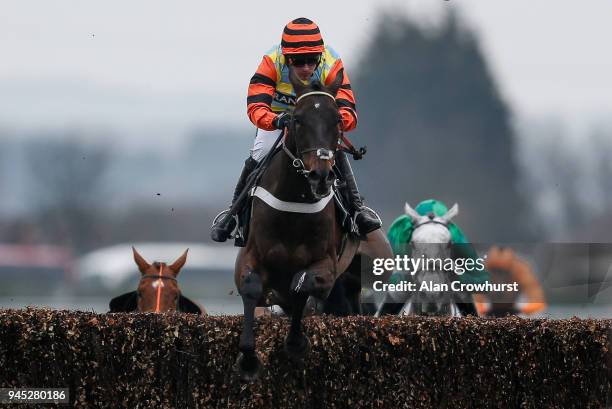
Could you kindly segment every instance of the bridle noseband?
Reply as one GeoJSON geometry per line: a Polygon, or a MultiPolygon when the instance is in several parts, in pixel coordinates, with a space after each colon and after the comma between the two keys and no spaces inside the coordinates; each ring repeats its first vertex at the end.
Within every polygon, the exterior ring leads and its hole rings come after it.
{"type": "MultiPolygon", "coordinates": [[[[283,138],[282,147],[283,151],[287,154],[292,161],[293,168],[296,168],[296,172],[306,177],[308,177],[311,171],[307,169],[303,161],[303,154],[311,152],[316,152],[316,155],[319,159],[333,162],[337,148],[333,150],[325,148],[311,148],[300,150],[298,146],[297,137],[295,141],[297,157],[287,147],[285,143],[285,139],[287,135],[283,138]]],[[[296,103],[296,107],[300,100],[306,97],[314,95],[323,95],[331,98],[336,105],[336,99],[332,94],[322,91],[313,91],[304,94],[297,98],[296,103]]],[[[289,128],[295,133],[295,118],[292,117],[289,128]]]]}
{"type": "Polygon", "coordinates": [[[413,229],[414,230],[427,224],[438,224],[443,226],[448,229],[448,223],[443,222],[431,219],[417,224],[416,224],[413,229]]]}

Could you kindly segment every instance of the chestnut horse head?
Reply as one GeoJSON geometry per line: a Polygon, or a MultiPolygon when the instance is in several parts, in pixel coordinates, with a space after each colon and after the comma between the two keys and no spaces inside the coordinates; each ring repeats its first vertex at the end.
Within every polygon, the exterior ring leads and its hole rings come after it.
{"type": "Polygon", "coordinates": [[[141,274],[137,290],[113,298],[110,303],[110,312],[154,312],[158,313],[175,311],[202,314],[206,314],[204,309],[192,301],[182,295],[177,282],[177,277],[187,258],[188,249],[176,260],[170,265],[163,262],[148,263],[132,246],[134,260],[141,274]]]}
{"type": "Polygon", "coordinates": [[[154,262],[150,265],[133,247],[134,260],[141,274],[141,278],[137,290],[138,304],[138,311],[143,312],[165,312],[177,310],[180,291],[177,282],[177,277],[187,258],[188,249],[175,261],[171,265],[161,262],[154,262]]]}

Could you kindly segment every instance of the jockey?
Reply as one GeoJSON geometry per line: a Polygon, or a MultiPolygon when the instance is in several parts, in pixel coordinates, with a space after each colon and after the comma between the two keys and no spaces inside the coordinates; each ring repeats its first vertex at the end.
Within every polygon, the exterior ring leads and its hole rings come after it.
{"type": "MultiPolygon", "coordinates": [[[[250,81],[247,100],[247,115],[257,129],[254,143],[236,186],[231,206],[215,218],[216,222],[212,227],[211,237],[214,241],[223,242],[229,238],[236,225],[235,215],[230,212],[246,185],[249,176],[260,162],[272,148],[279,135],[291,123],[291,114],[295,105],[295,93],[289,79],[289,67],[293,68],[300,79],[305,83],[319,81],[324,85],[329,85],[334,81],[338,72],[344,68],[339,55],[330,47],[325,45],[317,25],[307,18],[298,18],[287,24],[284,29],[281,43],[268,51],[250,81]]],[[[349,210],[359,230],[359,234],[364,235],[381,227],[381,220],[374,211],[363,205],[349,161],[344,152],[337,152],[335,163],[345,183],[350,202],[349,210]]],[[[336,100],[342,119],[342,126],[345,133],[356,128],[357,120],[355,101],[348,76],[345,71],[343,82],[336,96],[336,100]]]]}
{"type": "Polygon", "coordinates": [[[520,257],[511,248],[499,246],[493,246],[488,250],[485,268],[492,273],[493,283],[518,283],[520,293],[510,292],[479,294],[475,295],[477,309],[481,315],[496,317],[520,313],[528,315],[539,313],[546,309],[545,294],[529,263],[520,257]],[[525,297],[524,302],[518,303],[521,296],[525,297]]]}
{"type": "MultiPolygon", "coordinates": [[[[410,255],[410,243],[414,229],[412,218],[408,215],[402,215],[394,221],[390,227],[387,235],[392,248],[395,255],[410,255]]],[[[455,223],[449,222],[448,227],[451,234],[451,242],[453,245],[453,256],[455,259],[459,258],[476,260],[478,256],[474,248],[469,242],[459,227],[455,223]]],[[[444,215],[448,212],[448,208],[443,202],[433,199],[429,199],[423,201],[416,206],[415,211],[422,216],[432,213],[440,217],[444,215]]],[[[490,280],[490,273],[485,269],[475,269],[469,270],[466,269],[465,273],[457,276],[457,280],[464,284],[480,284],[490,280]]],[[[478,315],[475,305],[457,304],[463,315],[478,315]]],[[[406,272],[396,272],[390,277],[389,282],[394,284],[406,279],[406,272]]],[[[382,312],[395,314],[401,309],[401,305],[397,306],[389,305],[390,310],[382,312]]]]}

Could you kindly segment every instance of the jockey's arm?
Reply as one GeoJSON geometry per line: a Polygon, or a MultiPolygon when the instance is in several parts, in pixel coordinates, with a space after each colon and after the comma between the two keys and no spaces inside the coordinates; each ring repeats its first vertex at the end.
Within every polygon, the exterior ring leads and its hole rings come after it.
{"type": "Polygon", "coordinates": [[[257,127],[261,129],[271,131],[275,129],[273,122],[277,115],[272,111],[271,106],[276,86],[276,79],[277,75],[275,65],[267,54],[263,58],[256,72],[251,79],[248,87],[247,106],[247,114],[252,123],[257,127]]]}
{"type": "MultiPolygon", "coordinates": [[[[340,88],[336,96],[336,102],[339,107],[340,113],[342,117],[343,130],[346,132],[353,130],[357,124],[357,116],[355,98],[351,86],[349,78],[345,69],[343,72],[343,80],[340,88]]],[[[341,59],[337,59],[324,82],[326,86],[330,85],[336,78],[338,72],[344,68],[341,59]]]]}

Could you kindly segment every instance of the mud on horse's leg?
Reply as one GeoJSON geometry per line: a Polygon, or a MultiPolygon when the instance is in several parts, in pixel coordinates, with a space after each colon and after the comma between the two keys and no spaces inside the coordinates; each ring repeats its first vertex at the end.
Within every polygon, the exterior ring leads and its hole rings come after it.
{"type": "Polygon", "coordinates": [[[261,297],[263,291],[261,278],[256,272],[250,271],[244,278],[240,286],[239,291],[243,302],[244,310],[244,315],[243,328],[240,339],[239,344],[240,353],[237,360],[237,364],[240,376],[244,380],[251,381],[257,378],[261,365],[255,350],[254,319],[256,305],[261,297]]]}

